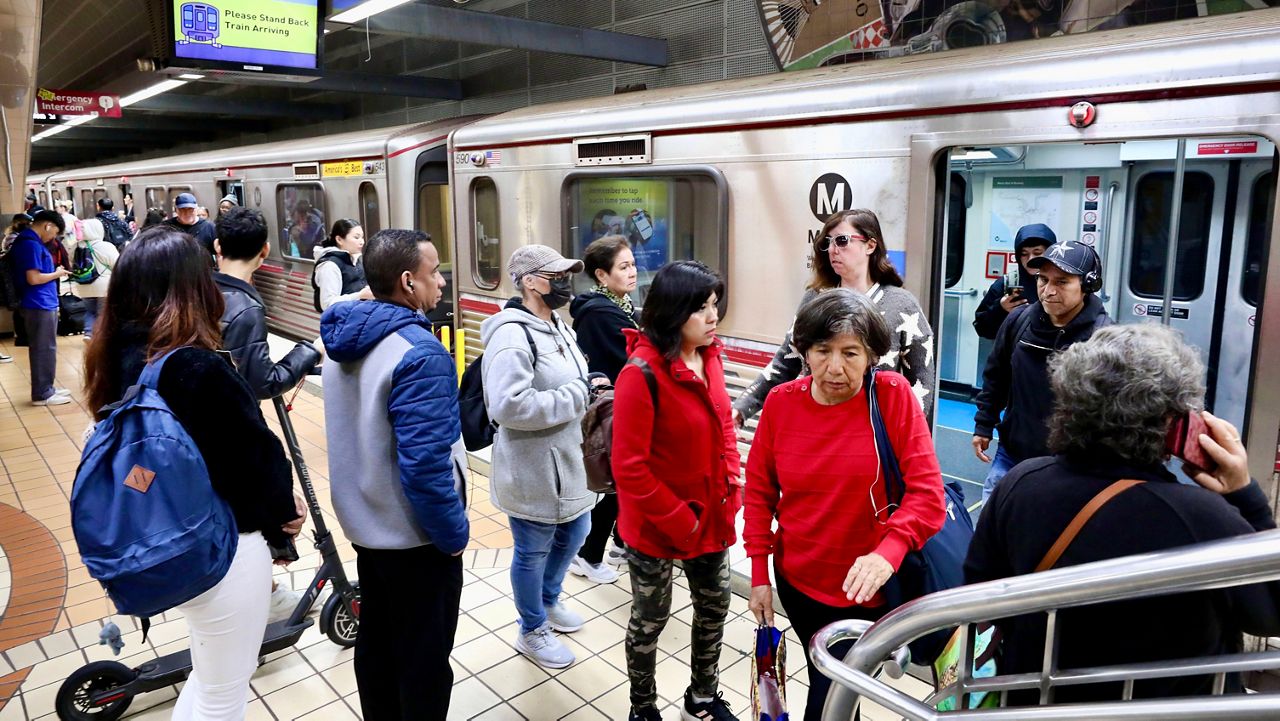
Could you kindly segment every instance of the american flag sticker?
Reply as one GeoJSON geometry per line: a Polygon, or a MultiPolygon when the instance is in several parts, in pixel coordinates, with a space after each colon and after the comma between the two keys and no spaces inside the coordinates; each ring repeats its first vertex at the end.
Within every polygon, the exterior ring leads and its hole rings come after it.
{"type": "Polygon", "coordinates": [[[502,150],[487,150],[485,154],[486,165],[500,165],[502,158],[502,150]]]}

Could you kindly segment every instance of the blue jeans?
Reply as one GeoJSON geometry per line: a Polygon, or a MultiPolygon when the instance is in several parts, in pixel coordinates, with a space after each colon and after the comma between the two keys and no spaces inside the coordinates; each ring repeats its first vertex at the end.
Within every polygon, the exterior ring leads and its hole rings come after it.
{"type": "Polygon", "coordinates": [[[538,629],[547,621],[546,608],[557,603],[562,590],[564,576],[570,563],[582,545],[590,530],[591,514],[585,513],[574,520],[558,524],[549,524],[509,517],[514,544],[514,556],[510,572],[513,595],[520,618],[521,632],[525,633],[538,629]]]}
{"type": "Polygon", "coordinates": [[[91,338],[94,325],[99,312],[101,298],[83,298],[85,307],[84,330],[84,337],[87,339],[91,338]]]}
{"type": "Polygon", "coordinates": [[[982,494],[983,510],[985,510],[986,503],[998,484],[1009,471],[1022,460],[1015,458],[1005,451],[1004,445],[999,445],[993,457],[990,470],[984,481],[982,494]]]}

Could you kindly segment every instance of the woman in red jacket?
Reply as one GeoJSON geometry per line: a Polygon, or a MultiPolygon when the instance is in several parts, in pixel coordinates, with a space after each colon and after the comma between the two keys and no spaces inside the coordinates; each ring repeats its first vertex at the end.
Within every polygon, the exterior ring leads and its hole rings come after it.
{"type": "Polygon", "coordinates": [[[682,719],[736,720],[718,690],[718,660],[730,598],[728,548],[736,541],[734,518],[740,506],[739,459],[721,359],[722,344],[715,335],[724,282],[709,267],[694,261],[677,261],[664,266],[655,276],[641,315],[643,331],[626,329],[630,359],[616,379],[612,457],[619,509],[618,529],[629,550],[628,563],[634,596],[626,643],[632,721],[660,721],[655,680],[656,644],[670,613],[673,560],[680,559],[692,593],[694,612],[692,636],[692,683],[683,696],[682,719]],[[656,380],[656,401],[641,361],[656,380]]]}
{"type": "MultiPolygon", "coordinates": [[[[773,624],[773,599],[768,560],[773,554],[779,595],[807,658],[809,640],[824,625],[843,619],[876,619],[886,611],[879,590],[898,569],[906,553],[919,548],[942,527],[945,510],[941,474],[925,418],[909,383],[898,373],[881,369],[875,376],[877,401],[907,488],[899,507],[889,507],[871,425],[865,384],[868,372],[890,348],[890,335],[882,316],[868,298],[845,288],[825,292],[802,307],[796,318],[791,338],[813,374],[775,387],[767,397],[753,443],[747,471],[744,544],[753,565],[750,607],[761,623],[773,624]]],[[[819,720],[831,681],[810,666],[805,721],[819,720]]]]}

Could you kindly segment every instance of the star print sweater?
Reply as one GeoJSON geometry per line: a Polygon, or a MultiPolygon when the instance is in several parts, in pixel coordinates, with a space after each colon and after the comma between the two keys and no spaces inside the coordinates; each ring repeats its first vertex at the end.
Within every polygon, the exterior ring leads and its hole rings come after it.
{"type": "MultiPolygon", "coordinates": [[[[935,380],[933,334],[926,317],[914,295],[901,287],[875,285],[867,295],[884,317],[890,332],[890,351],[880,359],[879,367],[898,371],[906,377],[928,420],[932,409],[935,380]]],[[[734,407],[748,420],[760,411],[767,395],[773,388],[808,373],[808,368],[793,343],[790,328],[771,361],[754,381],[734,402],[734,407]]],[[[821,290],[807,290],[797,310],[816,297],[821,290]]]]}

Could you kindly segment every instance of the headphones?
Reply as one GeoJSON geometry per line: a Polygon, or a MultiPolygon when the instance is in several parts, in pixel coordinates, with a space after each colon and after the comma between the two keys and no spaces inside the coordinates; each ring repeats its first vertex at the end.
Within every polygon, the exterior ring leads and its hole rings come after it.
{"type": "Polygon", "coordinates": [[[1081,288],[1086,293],[1095,293],[1101,290],[1102,286],[1102,266],[1100,257],[1096,250],[1091,246],[1086,245],[1085,247],[1089,249],[1093,259],[1093,267],[1081,276],[1081,288]]]}

